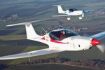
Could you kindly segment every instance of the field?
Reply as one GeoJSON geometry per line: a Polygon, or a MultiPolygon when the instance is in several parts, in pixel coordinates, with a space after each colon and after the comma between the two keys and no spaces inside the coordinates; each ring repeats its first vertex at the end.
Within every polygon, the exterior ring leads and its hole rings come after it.
{"type": "Polygon", "coordinates": [[[41,70],[45,69],[46,70],[50,69],[51,70],[55,70],[55,68],[59,70],[93,70],[95,69],[84,68],[80,67],[76,67],[68,66],[60,64],[38,64],[34,65],[29,65],[31,66],[25,65],[21,66],[19,65],[15,66],[11,66],[8,68],[2,69],[5,70],[21,70],[25,69],[26,70],[31,70],[29,69],[33,70],[36,69],[37,70],[41,70]]]}

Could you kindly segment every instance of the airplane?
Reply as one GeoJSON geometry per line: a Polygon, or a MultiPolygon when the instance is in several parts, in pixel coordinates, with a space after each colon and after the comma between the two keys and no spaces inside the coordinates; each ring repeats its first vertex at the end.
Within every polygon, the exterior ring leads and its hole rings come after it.
{"type": "Polygon", "coordinates": [[[74,16],[80,16],[78,17],[80,20],[83,19],[84,15],[84,11],[83,10],[79,10],[74,8],[72,8],[68,10],[63,10],[62,6],[60,5],[55,5],[53,6],[57,6],[58,12],[59,15],[54,15],[57,16],[62,16],[67,17],[67,21],[68,20],[72,19],[69,17],[74,16]]]}
{"type": "Polygon", "coordinates": [[[31,22],[26,22],[15,24],[7,25],[8,27],[21,25],[25,25],[27,39],[30,40],[40,42],[45,44],[49,46],[48,48],[37,50],[26,52],[19,53],[17,54],[2,56],[1,55],[0,60],[9,60],[22,58],[26,58],[35,56],[39,56],[48,54],[57,53],[65,51],[79,51],[88,50],[92,48],[92,47],[96,47],[102,52],[104,52],[105,51],[104,44],[103,46],[100,40],[104,38],[105,34],[105,30],[104,32],[101,32],[97,34],[95,34],[91,36],[82,36],[75,32],[69,29],[64,29],[62,28],[53,30],[43,35],[41,35],[37,34],[37,33],[34,29],[33,25],[31,24],[34,22],[39,22],[37,21],[29,21],[31,22]]]}

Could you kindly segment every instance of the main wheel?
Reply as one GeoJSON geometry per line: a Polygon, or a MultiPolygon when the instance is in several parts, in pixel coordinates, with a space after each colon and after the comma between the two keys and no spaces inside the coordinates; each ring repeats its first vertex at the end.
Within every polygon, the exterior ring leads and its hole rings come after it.
{"type": "Polygon", "coordinates": [[[82,18],[83,17],[79,17],[80,21],[82,18]]]}
{"type": "Polygon", "coordinates": [[[67,18],[67,20],[70,20],[70,18],[67,18]]]}

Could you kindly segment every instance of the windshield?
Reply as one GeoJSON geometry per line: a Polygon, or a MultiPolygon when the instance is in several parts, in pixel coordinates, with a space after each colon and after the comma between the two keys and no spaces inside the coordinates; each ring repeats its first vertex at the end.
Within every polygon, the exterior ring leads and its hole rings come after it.
{"type": "Polygon", "coordinates": [[[56,40],[61,40],[65,38],[73,36],[77,36],[78,34],[69,30],[60,30],[58,31],[53,31],[49,33],[49,37],[50,35],[51,39],[56,40]]]}
{"type": "Polygon", "coordinates": [[[70,12],[76,11],[78,9],[69,9],[70,12]]]}

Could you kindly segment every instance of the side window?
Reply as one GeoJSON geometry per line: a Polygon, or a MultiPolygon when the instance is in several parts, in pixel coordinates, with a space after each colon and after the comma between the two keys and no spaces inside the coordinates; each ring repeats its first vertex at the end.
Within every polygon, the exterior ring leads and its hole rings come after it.
{"type": "Polygon", "coordinates": [[[61,30],[59,31],[54,31],[49,33],[50,38],[54,40],[64,40],[62,39],[69,37],[78,35],[76,33],[68,30],[61,30]]]}
{"type": "Polygon", "coordinates": [[[59,32],[58,31],[56,32],[51,32],[50,35],[51,39],[55,40],[59,40],[59,32]]]}

